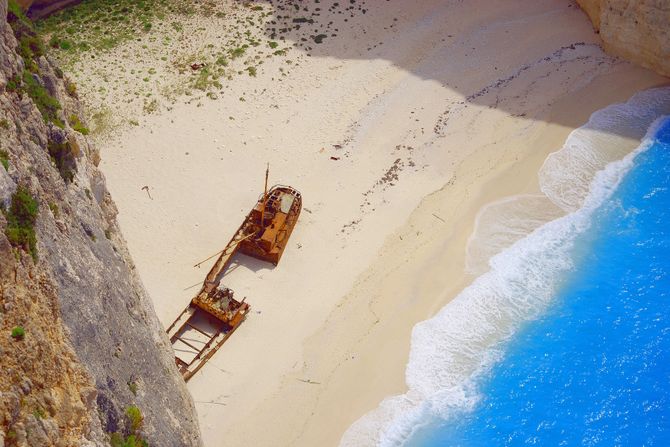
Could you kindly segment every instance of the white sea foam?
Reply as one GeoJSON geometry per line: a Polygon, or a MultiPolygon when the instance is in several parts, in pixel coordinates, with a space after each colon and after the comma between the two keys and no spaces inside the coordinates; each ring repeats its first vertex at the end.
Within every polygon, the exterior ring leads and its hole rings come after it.
{"type": "Polygon", "coordinates": [[[529,234],[534,230],[544,224],[565,215],[565,211],[553,203],[545,194],[524,194],[513,196],[488,204],[481,209],[476,218],[473,231],[468,241],[466,251],[466,269],[469,273],[479,275],[485,273],[489,268],[489,260],[494,256],[529,234]]]}
{"type": "MultiPolygon", "coordinates": [[[[432,318],[416,325],[413,329],[410,356],[406,371],[406,380],[409,391],[403,395],[386,398],[377,409],[363,416],[346,431],[341,441],[341,446],[398,446],[403,444],[419,426],[434,415],[447,420],[456,410],[466,410],[476,404],[479,398],[475,383],[502,355],[503,344],[523,322],[535,317],[546,308],[562,278],[572,267],[572,251],[576,237],[589,227],[592,213],[611,195],[623,176],[632,167],[634,157],[650,145],[648,137],[640,144],[647,130],[653,132],[652,122],[660,116],[670,114],[670,88],[649,90],[635,95],[628,103],[615,105],[594,113],[587,124],[571,133],[562,149],[549,156],[540,173],[542,190],[554,203],[570,213],[540,226],[524,237],[516,238],[513,244],[489,260],[490,270],[478,278],[432,318]],[[625,155],[622,151],[626,144],[616,144],[615,135],[623,136],[630,142],[637,138],[637,149],[625,155]]],[[[519,228],[514,222],[510,228],[519,228]]]]}
{"type": "Polygon", "coordinates": [[[586,124],[572,132],[561,149],[547,157],[539,173],[542,191],[556,204],[567,211],[574,211],[581,207],[585,198],[589,192],[589,185],[595,174],[612,161],[619,160],[634,148],[644,136],[652,122],[660,116],[670,114],[670,88],[665,87],[647,90],[634,95],[627,103],[613,105],[594,113],[586,124]]]}

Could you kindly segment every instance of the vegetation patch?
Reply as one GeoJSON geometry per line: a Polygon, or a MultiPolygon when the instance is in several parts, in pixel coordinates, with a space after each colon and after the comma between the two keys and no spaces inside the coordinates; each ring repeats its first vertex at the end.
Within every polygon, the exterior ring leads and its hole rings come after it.
{"type": "Polygon", "coordinates": [[[210,71],[208,67],[205,67],[198,71],[198,75],[194,79],[192,84],[194,88],[204,91],[208,90],[212,86],[219,88],[223,87],[218,80],[218,75],[210,71]]]}
{"type": "Polygon", "coordinates": [[[90,133],[89,129],[85,126],[83,124],[80,119],[76,114],[72,114],[68,119],[69,122],[72,128],[76,131],[84,135],[88,135],[90,133]]]}
{"type": "Polygon", "coordinates": [[[25,27],[31,29],[33,28],[32,23],[27,17],[23,11],[23,10],[15,0],[8,0],[8,14],[7,21],[11,24],[13,28],[17,26],[25,27]]]}
{"type": "Polygon", "coordinates": [[[0,163],[4,168],[7,172],[9,168],[9,156],[8,152],[4,150],[0,150],[0,163]]]}
{"type": "Polygon", "coordinates": [[[21,82],[21,78],[17,75],[9,79],[5,87],[8,92],[18,92],[20,93],[21,82]]]}
{"type": "Polygon", "coordinates": [[[21,326],[16,326],[12,329],[11,333],[11,337],[17,340],[22,340],[25,336],[25,329],[21,326]]]}
{"type": "MultiPolygon", "coordinates": [[[[188,104],[205,96],[214,99],[223,97],[225,82],[239,75],[260,76],[267,59],[286,55],[292,46],[282,36],[270,37],[267,32],[270,27],[275,31],[278,5],[260,5],[253,2],[218,2],[210,0],[181,2],[177,0],[87,0],[35,22],[35,28],[50,52],[86,94],[89,105],[86,116],[94,134],[103,133],[118,125],[126,124],[137,116],[150,114],[182,98],[188,104]],[[120,111],[103,126],[98,126],[93,114],[107,107],[120,111]],[[223,31],[218,36],[211,35],[212,24],[223,31]],[[201,17],[211,17],[211,25],[201,17]]],[[[292,12],[283,21],[280,34],[287,32],[294,26],[291,22],[292,12]]],[[[27,43],[26,57],[43,51],[41,47],[27,43]]],[[[64,76],[69,95],[78,95],[74,86],[64,76]]],[[[305,18],[306,23],[315,23],[313,18],[305,18]]]]}
{"type": "Polygon", "coordinates": [[[53,202],[50,202],[48,206],[54,217],[57,218],[59,217],[59,209],[57,204],[53,202]]]}
{"type": "Polygon", "coordinates": [[[24,61],[25,69],[21,75],[11,79],[7,85],[7,90],[27,94],[33,101],[42,115],[45,122],[51,122],[60,127],[64,126],[58,115],[61,105],[56,98],[50,95],[39,80],[40,71],[37,63],[37,59],[47,53],[45,47],[32,22],[24,14],[22,10],[14,0],[10,0],[8,7],[8,21],[18,42],[18,52],[24,61]]]}
{"type": "Polygon", "coordinates": [[[72,82],[68,80],[66,80],[65,85],[66,91],[70,97],[78,98],[77,89],[76,85],[72,82]]]}
{"type": "Polygon", "coordinates": [[[58,113],[61,108],[61,105],[58,100],[51,96],[38,80],[36,79],[34,74],[28,70],[24,70],[22,80],[22,90],[31,98],[42,115],[45,122],[51,122],[63,129],[64,124],[59,117],[58,113]]]}
{"type": "Polygon", "coordinates": [[[50,46],[64,51],[75,52],[81,52],[91,50],[107,50],[151,32],[155,21],[162,21],[169,13],[192,13],[197,6],[190,2],[181,2],[158,0],[117,0],[113,1],[105,0],[88,0],[51,15],[38,23],[39,30],[50,37],[50,46]]]}
{"type": "Polygon", "coordinates": [[[245,45],[238,47],[235,48],[230,50],[230,57],[233,59],[238,58],[244,55],[248,47],[249,46],[245,44],[245,45]]]}
{"type": "Polygon", "coordinates": [[[41,40],[37,35],[34,34],[21,36],[19,41],[18,52],[20,56],[24,59],[27,69],[34,73],[40,72],[36,62],[36,59],[46,53],[45,47],[41,40]]]}
{"type": "Polygon", "coordinates": [[[110,445],[113,447],[148,447],[148,443],[144,440],[136,435],[129,435],[124,440],[123,436],[117,433],[113,433],[110,438],[110,445]]]}
{"type": "Polygon", "coordinates": [[[143,421],[143,416],[140,410],[137,406],[133,405],[126,408],[126,415],[130,423],[131,432],[135,432],[141,428],[143,421]]]}
{"type": "Polygon", "coordinates": [[[34,227],[38,212],[38,204],[32,196],[27,188],[20,185],[12,196],[11,203],[9,209],[4,212],[7,223],[5,233],[11,245],[18,248],[27,251],[37,261],[37,256],[36,237],[34,227]]]}
{"type": "Polygon", "coordinates": [[[46,413],[43,408],[39,407],[37,407],[33,412],[33,416],[37,419],[43,419],[47,417],[46,413]]]}
{"type": "Polygon", "coordinates": [[[10,25],[19,44],[17,49],[19,54],[24,60],[26,69],[31,72],[38,74],[39,70],[36,59],[46,53],[45,46],[37,33],[31,20],[26,17],[21,8],[14,0],[8,1],[8,13],[7,20],[10,25]]]}
{"type": "Polygon", "coordinates": [[[129,425],[130,431],[128,435],[124,437],[121,433],[112,433],[110,436],[110,445],[113,447],[149,447],[149,445],[138,432],[141,428],[143,423],[143,416],[139,408],[134,405],[132,405],[128,407],[127,406],[125,414],[129,425]]]}

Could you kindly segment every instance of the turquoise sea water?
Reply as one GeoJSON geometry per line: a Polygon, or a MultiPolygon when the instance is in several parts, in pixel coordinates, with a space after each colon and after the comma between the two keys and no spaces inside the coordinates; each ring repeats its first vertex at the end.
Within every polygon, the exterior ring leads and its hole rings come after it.
{"type": "Polygon", "coordinates": [[[516,329],[499,350],[500,354],[489,369],[474,380],[477,397],[472,405],[453,405],[446,416],[438,416],[435,411],[422,411],[406,445],[414,447],[454,446],[506,446],[529,445],[552,446],[670,446],[670,120],[666,119],[655,131],[650,144],[636,154],[630,168],[611,195],[590,212],[588,228],[577,235],[568,245],[569,264],[547,302],[548,306],[516,329]]]}

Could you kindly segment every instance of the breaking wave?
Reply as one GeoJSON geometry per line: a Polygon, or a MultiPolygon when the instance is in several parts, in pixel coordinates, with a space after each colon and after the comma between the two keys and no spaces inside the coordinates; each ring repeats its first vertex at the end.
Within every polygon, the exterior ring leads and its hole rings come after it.
{"type": "Polygon", "coordinates": [[[486,221],[493,221],[485,209],[480,215],[468,251],[469,255],[476,252],[476,260],[468,260],[469,267],[482,270],[482,260],[489,256],[488,269],[432,318],[417,324],[413,329],[410,355],[406,371],[407,394],[385,398],[377,409],[363,416],[346,431],[340,446],[399,446],[409,439],[414,431],[436,416],[446,420],[456,411],[470,410],[480,399],[476,383],[503,355],[505,342],[523,322],[534,318],[546,309],[565,275],[573,269],[576,238],[590,227],[593,212],[611,196],[624,175],[632,167],[635,156],[649,147],[659,117],[670,114],[670,87],[639,92],[626,103],[610,106],[593,114],[587,124],[572,132],[561,149],[548,157],[540,171],[541,190],[546,196],[520,196],[492,204],[487,210],[506,216],[495,229],[486,228],[486,221]],[[547,198],[552,204],[542,216],[519,205],[546,204],[547,198]],[[492,238],[493,251],[485,252],[486,237],[492,238]],[[547,222],[553,216],[563,216],[547,222]]]}

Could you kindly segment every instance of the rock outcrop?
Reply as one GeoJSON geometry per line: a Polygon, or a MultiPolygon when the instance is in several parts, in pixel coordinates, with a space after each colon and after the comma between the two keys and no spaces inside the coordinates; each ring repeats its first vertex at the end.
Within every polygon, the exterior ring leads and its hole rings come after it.
{"type": "Polygon", "coordinates": [[[152,446],[201,446],[195,410],[184,383],[175,366],[171,346],[134,269],[115,218],[117,212],[98,167],[99,154],[82,133],[88,133],[77,117],[81,115],[75,87],[45,54],[39,40],[30,34],[30,23],[23,17],[7,25],[7,0],[0,1],[0,205],[0,319],[0,446],[110,446],[110,434],[125,438],[132,432],[152,446]],[[142,422],[128,414],[129,408],[140,410],[142,422]]]}
{"type": "Polygon", "coordinates": [[[666,0],[577,0],[577,2],[587,14],[600,34],[605,50],[610,53],[630,60],[638,64],[651,69],[662,75],[670,77],[670,2],[666,0]]]}

